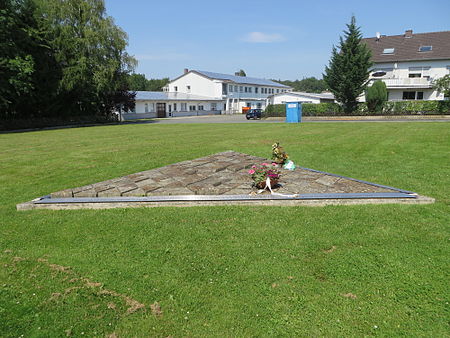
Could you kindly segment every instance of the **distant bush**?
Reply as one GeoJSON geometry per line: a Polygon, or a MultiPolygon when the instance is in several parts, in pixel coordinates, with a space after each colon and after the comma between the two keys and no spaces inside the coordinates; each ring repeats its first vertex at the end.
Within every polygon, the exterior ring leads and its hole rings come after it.
{"type": "Polygon", "coordinates": [[[385,82],[380,80],[376,80],[372,86],[368,87],[365,94],[366,102],[369,111],[373,112],[378,113],[382,112],[384,104],[388,98],[388,94],[385,82]]]}
{"type": "Polygon", "coordinates": [[[437,115],[441,114],[443,115],[450,114],[450,101],[397,101],[393,102],[389,101],[384,104],[384,107],[382,113],[384,115],[437,115]]]}
{"type": "MultiPolygon", "coordinates": [[[[385,102],[381,111],[375,112],[370,112],[366,103],[359,103],[356,111],[351,115],[358,116],[394,115],[450,115],[450,100],[448,101],[389,101],[385,102]]],[[[305,103],[302,106],[302,116],[344,116],[345,114],[341,106],[336,103],[321,103],[317,104],[305,103]]],[[[263,118],[272,117],[286,117],[286,111],[285,104],[277,104],[275,105],[268,105],[263,113],[263,118]]]]}
{"type": "Polygon", "coordinates": [[[264,111],[262,117],[285,117],[286,115],[286,105],[284,104],[274,104],[276,105],[269,104],[264,111]]]}
{"type": "Polygon", "coordinates": [[[320,103],[316,104],[310,103],[305,103],[303,104],[302,105],[302,110],[303,116],[333,116],[342,115],[343,113],[342,107],[339,104],[335,103],[320,103]]]}
{"type": "Polygon", "coordinates": [[[22,119],[0,120],[0,131],[9,130],[32,129],[36,129],[50,127],[77,126],[89,125],[93,124],[104,123],[113,123],[118,122],[118,116],[114,114],[108,114],[107,116],[103,115],[89,116],[83,116],[61,117],[39,117],[26,119],[22,119]]]}

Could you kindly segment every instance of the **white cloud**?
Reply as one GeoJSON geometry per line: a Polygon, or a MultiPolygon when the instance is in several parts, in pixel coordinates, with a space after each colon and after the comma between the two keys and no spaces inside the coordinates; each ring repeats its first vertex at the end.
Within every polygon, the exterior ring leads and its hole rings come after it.
{"type": "Polygon", "coordinates": [[[286,40],[285,37],[280,34],[276,33],[271,34],[260,32],[251,32],[247,34],[242,38],[243,41],[253,43],[267,43],[280,42],[286,40]]]}

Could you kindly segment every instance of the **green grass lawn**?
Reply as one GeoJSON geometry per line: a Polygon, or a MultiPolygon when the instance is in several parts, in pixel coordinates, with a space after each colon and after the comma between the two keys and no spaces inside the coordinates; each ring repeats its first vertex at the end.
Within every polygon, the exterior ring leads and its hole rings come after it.
{"type": "Polygon", "coordinates": [[[95,336],[234,336],[449,336],[449,323],[450,125],[446,123],[311,123],[305,124],[132,125],[82,128],[0,135],[0,337],[95,336]],[[41,210],[17,212],[14,205],[61,189],[79,186],[218,152],[230,150],[268,157],[273,141],[279,141],[298,165],[401,188],[436,198],[433,205],[374,205],[307,207],[210,207],[56,211],[41,210]]]}

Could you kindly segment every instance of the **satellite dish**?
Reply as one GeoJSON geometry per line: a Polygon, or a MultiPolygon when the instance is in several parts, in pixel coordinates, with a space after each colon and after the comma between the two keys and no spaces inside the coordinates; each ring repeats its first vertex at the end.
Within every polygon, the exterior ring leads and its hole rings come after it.
{"type": "Polygon", "coordinates": [[[386,73],[385,71],[376,71],[371,75],[374,77],[381,77],[387,74],[386,73]]]}

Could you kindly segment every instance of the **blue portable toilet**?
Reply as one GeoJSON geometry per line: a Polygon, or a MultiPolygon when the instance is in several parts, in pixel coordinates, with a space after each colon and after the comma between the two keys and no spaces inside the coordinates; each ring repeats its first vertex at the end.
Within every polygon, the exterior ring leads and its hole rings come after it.
{"type": "Polygon", "coordinates": [[[286,102],[286,123],[297,123],[301,122],[302,114],[302,106],[300,102],[286,102]]]}

